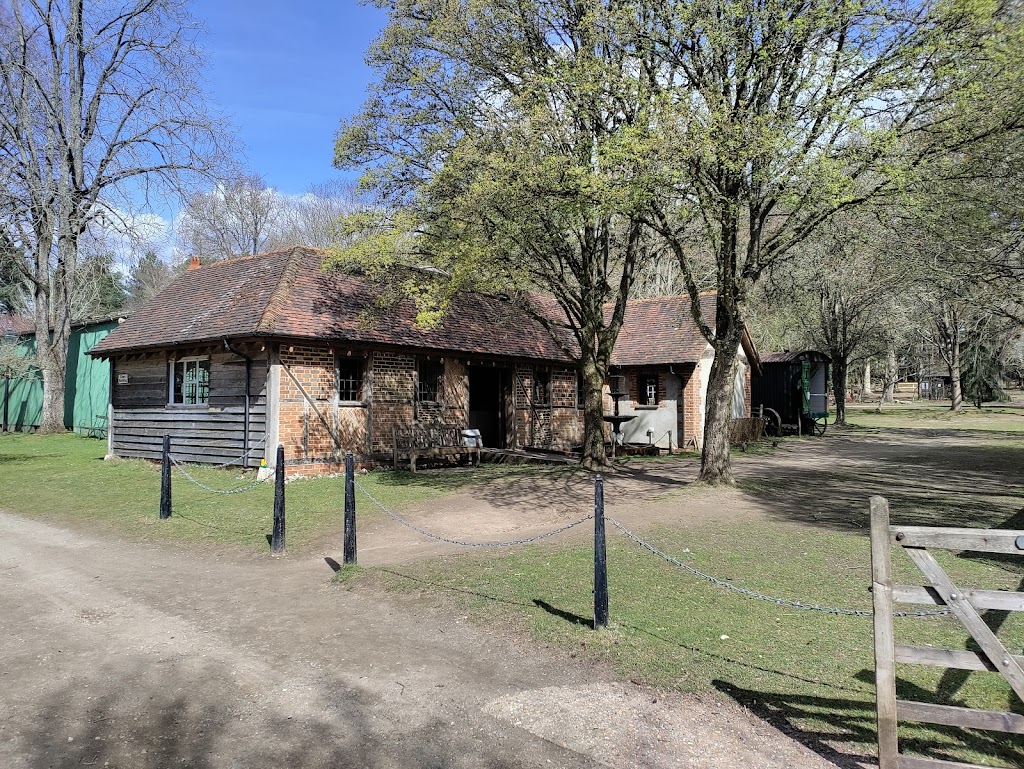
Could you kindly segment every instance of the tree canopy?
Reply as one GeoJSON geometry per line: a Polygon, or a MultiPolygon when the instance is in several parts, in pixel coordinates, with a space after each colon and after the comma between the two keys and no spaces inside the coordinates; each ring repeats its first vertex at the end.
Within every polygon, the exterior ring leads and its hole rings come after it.
{"type": "MultiPolygon", "coordinates": [[[[432,266],[443,288],[407,287],[420,297],[428,319],[443,311],[446,292],[468,287],[489,291],[541,290],[553,296],[578,344],[588,393],[599,388],[636,271],[665,251],[675,256],[698,323],[716,353],[710,376],[701,479],[730,482],[728,439],[732,383],[752,289],[768,269],[785,270],[796,248],[841,213],[881,201],[893,202],[924,178],[944,178],[950,158],[1020,126],[1022,95],[1017,85],[1023,51],[1016,17],[1008,6],[974,0],[938,2],[795,0],[638,0],[579,4],[556,0],[379,0],[390,13],[390,23],[368,56],[379,78],[360,115],[343,123],[336,146],[336,164],[365,169],[364,185],[379,194],[381,207],[350,222],[365,238],[346,256],[386,271],[397,262],[432,266]],[[708,264],[714,265],[715,317],[702,318],[697,294],[708,264]]],[[[601,404],[587,395],[588,417],[601,404]]],[[[596,461],[597,446],[588,439],[588,456],[596,461]]]]}

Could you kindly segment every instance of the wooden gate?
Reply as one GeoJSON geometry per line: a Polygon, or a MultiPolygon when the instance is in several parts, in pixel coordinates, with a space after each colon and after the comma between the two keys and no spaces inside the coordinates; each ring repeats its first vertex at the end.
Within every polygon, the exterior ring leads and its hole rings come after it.
{"type": "Polygon", "coordinates": [[[959,589],[940,566],[928,549],[964,550],[1024,556],[1024,531],[962,528],[890,526],[888,501],[877,495],[871,498],[871,550],[879,769],[983,769],[977,765],[900,755],[898,746],[897,719],[1024,735],[1024,716],[1008,712],[990,711],[897,699],[895,663],[926,665],[974,671],[994,671],[1002,675],[1019,698],[1024,701],[1024,656],[1012,655],[979,615],[978,610],[1024,611],[1024,592],[959,589]],[[895,644],[893,629],[893,606],[895,602],[944,606],[959,620],[978,645],[979,652],[895,644]],[[925,586],[892,584],[891,549],[893,543],[902,548],[925,576],[925,586]]]}

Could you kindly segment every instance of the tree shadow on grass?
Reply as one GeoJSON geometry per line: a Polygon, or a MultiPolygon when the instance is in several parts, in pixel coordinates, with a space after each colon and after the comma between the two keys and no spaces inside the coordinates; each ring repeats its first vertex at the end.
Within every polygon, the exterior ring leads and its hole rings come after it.
{"type": "Polygon", "coordinates": [[[877,440],[840,439],[823,448],[826,461],[820,456],[792,454],[784,461],[772,463],[769,471],[740,472],[740,487],[764,507],[770,517],[848,531],[852,529],[868,532],[868,498],[878,493],[889,499],[893,523],[972,527],[997,527],[1018,510],[1024,490],[1018,471],[1024,464],[1024,447],[995,445],[987,442],[966,442],[957,446],[907,438],[894,430],[877,440]]]}
{"type": "MultiPolygon", "coordinates": [[[[553,466],[521,465],[517,466],[488,466],[478,471],[444,470],[413,473],[398,471],[377,474],[374,479],[383,487],[405,487],[429,489],[443,493],[461,493],[468,494],[501,509],[531,510],[555,507],[589,512],[594,502],[594,473],[577,466],[553,466]]],[[[617,497],[633,500],[649,500],[688,486],[692,480],[679,477],[679,471],[672,467],[656,468],[648,466],[616,465],[612,472],[603,474],[607,502],[613,503],[617,497]]]]}
{"type": "MultiPolygon", "coordinates": [[[[875,763],[874,759],[866,759],[836,746],[848,744],[866,752],[874,752],[877,744],[876,714],[873,700],[864,700],[762,691],[741,687],[727,681],[715,680],[712,685],[760,718],[841,767],[864,767],[875,763]]],[[[922,724],[908,730],[906,722],[901,722],[900,752],[951,762],[962,761],[966,758],[952,748],[962,748],[1018,766],[1024,765],[1024,744],[1019,737],[998,733],[922,724]]],[[[899,698],[933,703],[938,699],[935,694],[903,679],[897,679],[897,686],[899,698]]],[[[856,677],[873,685],[874,671],[862,671],[856,677]]]]}

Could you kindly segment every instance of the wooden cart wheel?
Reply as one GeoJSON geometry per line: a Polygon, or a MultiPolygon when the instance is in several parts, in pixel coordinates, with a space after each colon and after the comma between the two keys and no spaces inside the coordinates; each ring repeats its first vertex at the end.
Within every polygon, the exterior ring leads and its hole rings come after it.
{"type": "Polygon", "coordinates": [[[776,410],[769,408],[763,408],[763,419],[765,424],[764,431],[764,435],[771,438],[776,438],[781,436],[782,432],[782,426],[781,417],[776,410]]]}
{"type": "Polygon", "coordinates": [[[825,434],[827,426],[827,417],[820,417],[813,420],[813,429],[815,434],[822,436],[825,434]]]}

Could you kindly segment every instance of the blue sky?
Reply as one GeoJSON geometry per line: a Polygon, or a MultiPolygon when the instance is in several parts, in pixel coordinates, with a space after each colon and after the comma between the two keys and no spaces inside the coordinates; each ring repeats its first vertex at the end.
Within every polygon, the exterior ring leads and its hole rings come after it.
{"type": "Polygon", "coordinates": [[[362,105],[371,74],[363,59],[364,53],[386,21],[386,14],[373,7],[346,0],[196,0],[192,7],[194,17],[206,27],[204,42],[209,58],[207,87],[223,111],[231,118],[245,147],[247,169],[263,176],[269,185],[288,195],[304,192],[310,185],[342,177],[332,166],[333,140],[340,118],[356,113],[362,105]]]}

